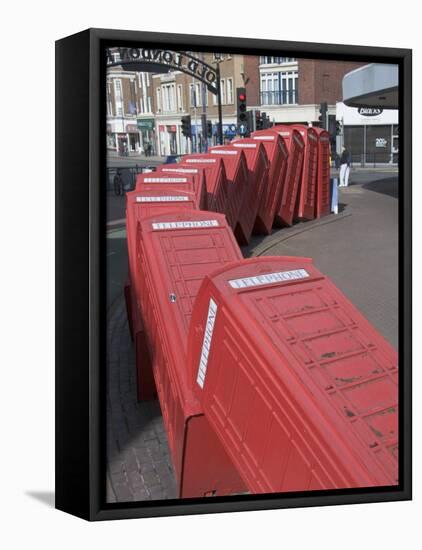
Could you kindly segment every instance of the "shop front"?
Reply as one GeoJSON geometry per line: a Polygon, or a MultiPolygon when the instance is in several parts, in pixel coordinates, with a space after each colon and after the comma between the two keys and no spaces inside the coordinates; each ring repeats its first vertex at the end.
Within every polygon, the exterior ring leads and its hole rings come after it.
{"type": "Polygon", "coordinates": [[[138,128],[137,124],[127,124],[126,129],[128,137],[128,148],[129,152],[138,152],[140,148],[140,137],[138,128]]]}
{"type": "Polygon", "coordinates": [[[158,124],[159,141],[158,142],[160,155],[163,156],[181,154],[178,147],[177,132],[177,124],[164,125],[166,124],[158,124]]]}
{"type": "Polygon", "coordinates": [[[137,123],[137,127],[140,134],[141,142],[141,151],[147,156],[156,155],[155,144],[155,123],[154,119],[144,119],[138,118],[137,123]]]}
{"type": "Polygon", "coordinates": [[[367,107],[349,107],[342,103],[337,103],[336,119],[341,125],[342,131],[337,141],[337,152],[340,153],[343,146],[351,153],[353,164],[364,166],[382,164],[398,164],[399,140],[398,110],[367,107]]]}

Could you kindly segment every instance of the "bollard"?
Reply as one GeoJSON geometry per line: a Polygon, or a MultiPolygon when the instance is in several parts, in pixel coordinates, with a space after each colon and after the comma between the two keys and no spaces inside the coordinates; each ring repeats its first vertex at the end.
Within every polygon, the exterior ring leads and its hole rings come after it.
{"type": "Polygon", "coordinates": [[[330,178],[331,188],[331,212],[335,214],[338,214],[338,178],[334,177],[335,178],[330,178]]]}

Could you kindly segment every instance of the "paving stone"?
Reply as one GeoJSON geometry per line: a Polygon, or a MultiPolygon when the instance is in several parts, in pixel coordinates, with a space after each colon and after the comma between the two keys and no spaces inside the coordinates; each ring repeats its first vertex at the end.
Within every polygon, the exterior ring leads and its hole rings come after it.
{"type": "Polygon", "coordinates": [[[141,474],[143,480],[146,487],[150,488],[154,485],[160,484],[160,480],[154,470],[152,471],[148,471],[141,474]]]}
{"type": "Polygon", "coordinates": [[[129,487],[126,483],[119,483],[114,485],[114,493],[116,497],[116,501],[119,502],[125,502],[134,500],[133,495],[129,487]]]}
{"type": "Polygon", "coordinates": [[[125,468],[127,472],[137,472],[139,469],[139,464],[135,453],[133,449],[129,449],[131,450],[125,452],[123,456],[125,468]]]}
{"type": "Polygon", "coordinates": [[[129,472],[127,478],[128,476],[128,484],[131,488],[132,492],[133,491],[141,489],[145,489],[145,486],[140,474],[136,471],[137,472],[129,472]]]}
{"type": "Polygon", "coordinates": [[[151,497],[149,492],[145,489],[135,489],[133,492],[133,499],[136,501],[140,501],[151,500],[151,497]]]}
{"type": "Polygon", "coordinates": [[[165,489],[161,486],[152,486],[149,490],[151,497],[152,500],[158,500],[166,498],[166,494],[165,489]]]}

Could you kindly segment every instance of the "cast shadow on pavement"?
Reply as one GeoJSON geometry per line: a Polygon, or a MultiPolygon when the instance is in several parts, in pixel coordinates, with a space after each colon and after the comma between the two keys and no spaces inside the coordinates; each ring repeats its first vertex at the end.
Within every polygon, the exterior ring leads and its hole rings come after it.
{"type": "Polygon", "coordinates": [[[55,508],[55,492],[53,491],[26,491],[25,494],[30,497],[34,499],[51,508],[55,508]]]}
{"type": "Polygon", "coordinates": [[[394,198],[398,198],[398,177],[387,178],[378,180],[362,185],[363,188],[372,191],[390,196],[394,198]]]}

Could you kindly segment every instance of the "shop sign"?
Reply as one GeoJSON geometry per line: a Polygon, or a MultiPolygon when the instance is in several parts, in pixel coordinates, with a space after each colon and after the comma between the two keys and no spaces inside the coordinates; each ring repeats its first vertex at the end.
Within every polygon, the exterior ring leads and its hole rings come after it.
{"type": "Polygon", "coordinates": [[[137,122],[137,126],[139,130],[153,130],[154,126],[154,120],[152,119],[138,119],[137,122]]]}
{"type": "Polygon", "coordinates": [[[126,131],[129,133],[136,133],[138,132],[138,128],[137,125],[131,124],[127,124],[126,127],[126,131]]]}
{"type": "Polygon", "coordinates": [[[375,141],[375,147],[380,148],[385,148],[387,145],[387,140],[384,138],[376,138],[375,141]]]}
{"type": "Polygon", "coordinates": [[[358,110],[359,115],[364,116],[372,117],[373,116],[378,116],[378,115],[382,114],[383,110],[382,108],[364,107],[359,107],[358,110]]]}
{"type": "Polygon", "coordinates": [[[170,125],[168,126],[167,127],[167,131],[170,132],[176,132],[177,130],[176,125],[170,125]]]}
{"type": "Polygon", "coordinates": [[[199,80],[205,84],[211,93],[217,95],[217,73],[216,68],[206,63],[201,59],[194,57],[191,53],[170,50],[161,48],[154,49],[150,48],[134,48],[120,47],[106,50],[106,62],[108,67],[119,66],[133,70],[167,72],[170,70],[179,70],[199,80]]]}

